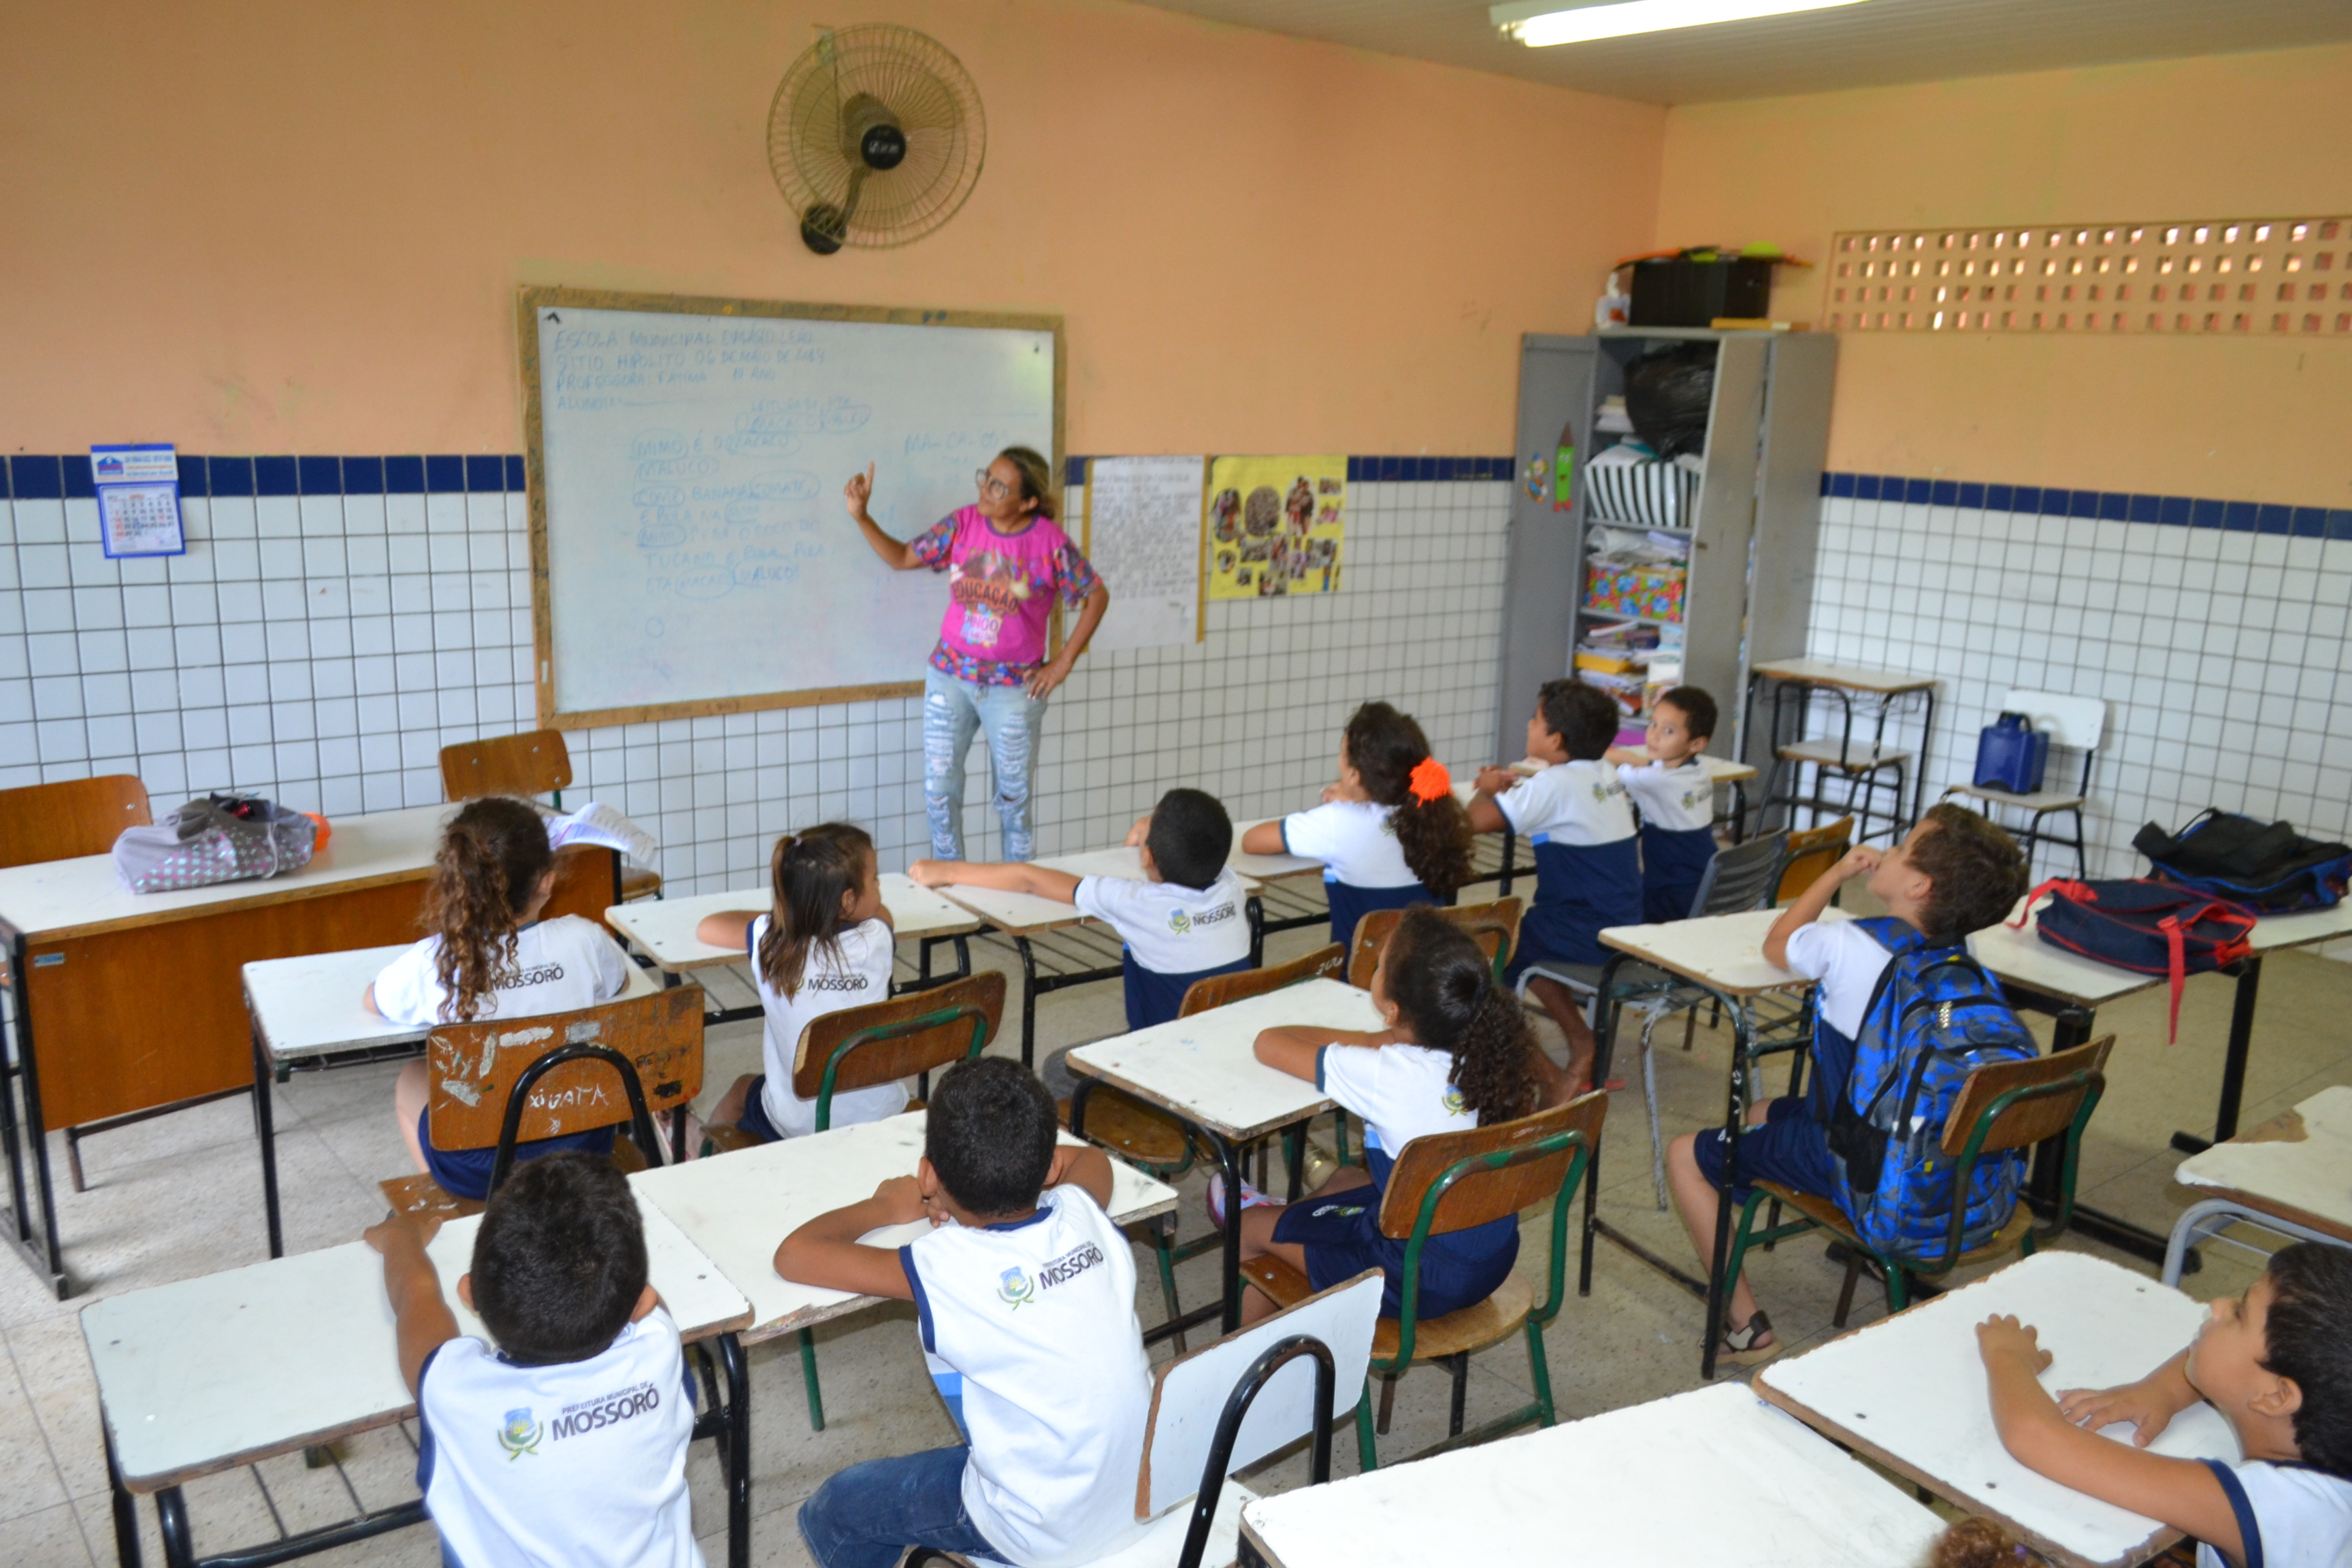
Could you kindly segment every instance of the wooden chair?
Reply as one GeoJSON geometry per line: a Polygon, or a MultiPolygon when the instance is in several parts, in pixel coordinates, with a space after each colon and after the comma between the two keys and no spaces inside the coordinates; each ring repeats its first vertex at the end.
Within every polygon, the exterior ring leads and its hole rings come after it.
{"type": "Polygon", "coordinates": [[[2026,1149],[2055,1138],[2064,1139],[2057,1215],[2049,1228],[2038,1231],[2022,1193],[2009,1218],[1995,1234],[1972,1247],[1964,1247],[1965,1203],[1954,1204],[1940,1250],[1923,1258],[1896,1259],[1866,1246],[1834,1201],[1759,1180],[1743,1207],[1731,1248],[1724,1288],[1727,1294],[1737,1281],[1747,1250],[1821,1227],[1843,1241],[1849,1259],[1832,1324],[1844,1328],[1865,1256],[1884,1273],[1890,1310],[1899,1311],[1909,1304],[1909,1277],[1935,1278],[2016,1251],[2032,1256],[2040,1241],[2058,1237],[2071,1222],[2082,1134],[2104,1091],[2104,1066],[2115,1042],[2112,1034],[2079,1047],[2041,1058],[1982,1066],[1970,1073],[1950,1112],[1940,1146],[1953,1163],[1953,1191],[1967,1194],[1976,1163],[1982,1156],[2026,1149]],[[1756,1209],[1769,1198],[1800,1216],[1751,1235],[1756,1209]]]}
{"type": "MultiPolygon", "coordinates": [[[[1382,1198],[1378,1223],[1383,1236],[1404,1242],[1400,1316],[1377,1324],[1370,1370],[1383,1381],[1377,1428],[1388,1428],[1395,1382],[1414,1362],[1444,1360],[1454,1375],[1449,1436],[1423,1456],[1485,1440],[1533,1421],[1548,1426],[1556,1419],[1542,1334],[1565,1300],[1568,1217],[1571,1201],[1600,1141],[1609,1097],[1598,1091],[1512,1121],[1414,1139],[1398,1154],[1382,1198]],[[1418,1316],[1419,1263],[1427,1237],[1514,1215],[1549,1197],[1551,1201],[1548,1291],[1539,1304],[1528,1282],[1516,1272],[1484,1301],[1423,1322],[1418,1316]],[[1525,1331],[1534,1400],[1465,1434],[1464,1426],[1469,1355],[1521,1330],[1525,1331]]],[[[1280,1306],[1298,1301],[1310,1293],[1307,1279],[1277,1257],[1244,1260],[1242,1276],[1280,1306]]],[[[1356,1413],[1360,1468],[1369,1471],[1378,1463],[1369,1388],[1356,1413]]]]}
{"type": "MultiPolygon", "coordinates": [[[[1450,921],[1467,930],[1491,959],[1498,984],[1516,947],[1524,907],[1521,899],[1510,897],[1482,904],[1440,907],[1438,912],[1450,921]]],[[[1384,910],[1369,912],[1359,921],[1349,949],[1348,981],[1360,989],[1368,989],[1381,951],[1401,920],[1403,910],[1384,910]]]]}
{"type": "MultiPolygon", "coordinates": [[[[425,1055],[430,1088],[426,1127],[433,1147],[446,1151],[497,1149],[489,1190],[503,1184],[518,1142],[581,1133],[628,1122],[631,1141],[615,1144],[615,1164],[641,1170],[658,1150],[653,1114],[689,1103],[701,1089],[703,1061],[703,999],[700,986],[690,984],[566,1013],[437,1026],[427,1037],[425,1055]]],[[[484,1205],[448,1194],[427,1174],[386,1179],[379,1187],[396,1211],[453,1216],[478,1213],[484,1205]]]]}
{"type": "MultiPolygon", "coordinates": [[[[1310,1486],[1329,1480],[1331,1430],[1351,1392],[1361,1388],[1382,1290],[1379,1270],[1370,1270],[1205,1347],[1154,1367],[1133,1516],[1144,1529],[1095,1561],[1107,1568],[1197,1568],[1234,1563],[1238,1551],[1240,1512],[1256,1495],[1231,1477],[1306,1437],[1310,1443],[1310,1486]],[[1285,1372],[1303,1357],[1311,1364],[1285,1372]]],[[[908,1558],[907,1568],[943,1562],[969,1567],[970,1558],[919,1547],[908,1558]]]]}
{"type": "Polygon", "coordinates": [[[1812,882],[1844,857],[1851,847],[1854,819],[1846,816],[1822,826],[1789,833],[1778,888],[1771,901],[1775,905],[1785,904],[1803,892],[1812,882]]]}
{"type": "MultiPolygon", "coordinates": [[[[562,792],[574,778],[566,743],[561,731],[541,730],[446,746],[438,753],[446,801],[459,802],[492,795],[527,797],[548,795],[560,811],[562,792]]],[[[662,881],[658,872],[623,861],[620,887],[621,902],[660,895],[662,881]]]]}

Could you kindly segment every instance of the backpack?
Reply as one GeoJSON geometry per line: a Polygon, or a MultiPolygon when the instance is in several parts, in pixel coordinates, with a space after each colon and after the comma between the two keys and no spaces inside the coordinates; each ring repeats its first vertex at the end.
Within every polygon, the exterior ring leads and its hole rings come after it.
{"type": "Polygon", "coordinates": [[[170,891],[240,879],[267,878],[306,867],[325,836],[323,820],[258,797],[217,793],[188,802],[158,824],[124,830],[112,847],[112,857],[121,885],[133,893],[170,891]]]}
{"type": "Polygon", "coordinates": [[[2041,941],[2104,963],[2137,973],[2169,977],[2170,1016],[2168,1044],[2177,1038],[2177,1016],[2185,976],[2225,968],[2251,954],[2250,936],[2258,917],[2250,910],[2183,886],[2148,880],[2084,882],[2053,879],[2033,889],[2012,926],[2018,926],[2045,891],[2053,895],[2036,922],[2041,941]]]}
{"type": "Polygon", "coordinates": [[[1993,1062],[2027,1059],[2039,1054],[2037,1044],[2006,1003],[1997,984],[1963,947],[1929,947],[1922,934],[1904,921],[1885,918],[1858,922],[1892,952],[1858,1030],[1849,1080],[1835,1103],[1826,1138],[1837,1167],[1837,1201],[1867,1247],[1897,1261],[1940,1256],[1954,1201],[1966,1203],[1962,1247],[1980,1246],[2011,1219],[2022,1181],[2026,1152],[2021,1149],[1979,1158],[1967,1194],[1953,1193],[1956,1161],[1942,1149],[1946,1123],[1970,1070],[1993,1062]]]}
{"type": "Polygon", "coordinates": [[[2144,825],[2132,846],[2147,858],[2159,879],[2265,914],[2331,907],[2339,902],[2352,876],[2352,846],[2306,838],[2284,821],[2264,825],[2252,818],[2209,807],[2176,835],[2166,835],[2156,822],[2144,825]]]}

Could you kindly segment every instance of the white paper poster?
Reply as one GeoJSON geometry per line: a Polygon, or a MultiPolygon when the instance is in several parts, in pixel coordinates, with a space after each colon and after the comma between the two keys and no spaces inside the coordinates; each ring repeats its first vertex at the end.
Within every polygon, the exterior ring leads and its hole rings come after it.
{"type": "Polygon", "coordinates": [[[90,451],[94,489],[99,506],[102,551],[108,558],[181,554],[185,552],[184,532],[179,503],[176,448],[170,444],[93,445],[90,451]]]}
{"type": "Polygon", "coordinates": [[[1205,457],[1097,458],[1089,462],[1086,498],[1086,553],[1111,593],[1111,606],[1089,647],[1108,651],[1193,643],[1201,639],[1202,535],[1205,457]]]}

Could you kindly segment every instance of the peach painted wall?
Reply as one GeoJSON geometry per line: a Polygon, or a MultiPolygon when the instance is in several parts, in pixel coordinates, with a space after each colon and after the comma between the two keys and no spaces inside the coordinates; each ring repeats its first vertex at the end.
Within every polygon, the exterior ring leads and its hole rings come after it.
{"type": "MultiPolygon", "coordinates": [[[[1819,261],[1834,230],[1884,227],[2352,213],[2352,142],[2336,133],[2352,85],[2352,47],[2331,47],[1677,108],[1668,117],[1657,244],[1768,241],[1819,261]]],[[[2352,402],[2352,340],[1848,333],[1842,342],[1830,463],[1836,469],[2352,507],[2352,449],[2344,439],[2352,402]]],[[[1783,272],[1775,314],[1823,319],[1822,272],[1783,272]]]]}
{"type": "Polygon", "coordinates": [[[986,103],[990,142],[976,195],[943,232],[903,250],[811,257],[765,167],[764,124],[773,88],[821,18],[837,26],[870,18],[863,7],[702,0],[403,0],[402,4],[184,6],[103,0],[84,6],[16,5],[0,27],[11,85],[0,100],[0,448],[54,452],[110,439],[171,439],[195,452],[519,450],[512,289],[524,282],[793,300],[1060,312],[1067,318],[1071,449],[1499,452],[1510,447],[1519,333],[1580,330],[1606,265],[1653,230],[1663,110],[1213,25],[1108,0],[901,0],[872,16],[925,29],[963,58],[986,103]],[[1580,172],[1573,204],[1559,173],[1580,172]]]}

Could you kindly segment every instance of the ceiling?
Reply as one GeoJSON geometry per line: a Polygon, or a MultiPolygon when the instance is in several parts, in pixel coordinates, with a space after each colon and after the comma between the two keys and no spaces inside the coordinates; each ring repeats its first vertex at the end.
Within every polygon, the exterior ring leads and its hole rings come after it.
{"type": "Polygon", "coordinates": [[[1144,4],[1232,24],[1515,77],[1615,97],[1661,103],[1706,102],[1959,78],[2352,41],[2352,5],[2343,0],[1874,0],[1823,11],[1540,48],[1503,40],[1489,23],[1485,0],[1139,0],[1144,4]]]}

